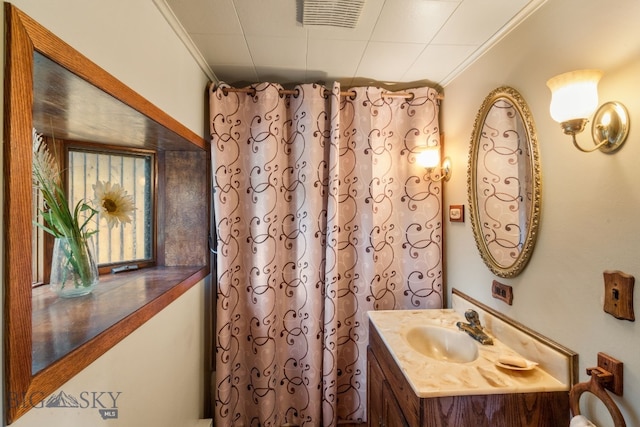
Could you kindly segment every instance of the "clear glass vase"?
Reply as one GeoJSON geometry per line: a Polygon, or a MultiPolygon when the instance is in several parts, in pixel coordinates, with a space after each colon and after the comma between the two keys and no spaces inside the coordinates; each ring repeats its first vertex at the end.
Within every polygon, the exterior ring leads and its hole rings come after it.
{"type": "Polygon", "coordinates": [[[50,281],[50,287],[58,296],[67,298],[76,297],[90,294],[98,283],[99,277],[97,265],[94,258],[94,246],[92,238],[85,239],[81,238],[77,239],[59,238],[55,238],[52,259],[50,281]]]}

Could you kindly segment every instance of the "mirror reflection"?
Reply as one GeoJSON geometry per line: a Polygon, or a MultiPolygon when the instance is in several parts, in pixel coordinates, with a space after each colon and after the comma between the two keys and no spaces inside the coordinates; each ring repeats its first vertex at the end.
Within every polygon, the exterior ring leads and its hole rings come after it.
{"type": "Polygon", "coordinates": [[[540,174],[538,150],[533,120],[524,100],[517,91],[509,87],[501,87],[489,93],[477,115],[472,136],[469,169],[469,197],[472,225],[477,246],[483,259],[492,272],[501,277],[511,277],[519,274],[529,260],[535,241],[539,219],[540,201],[540,174]]]}

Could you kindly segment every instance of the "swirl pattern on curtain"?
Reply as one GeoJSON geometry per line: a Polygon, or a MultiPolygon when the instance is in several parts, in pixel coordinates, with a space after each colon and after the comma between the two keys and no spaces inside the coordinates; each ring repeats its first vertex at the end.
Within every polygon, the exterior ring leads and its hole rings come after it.
{"type": "Polygon", "coordinates": [[[216,426],[279,426],[285,424],[312,426],[334,426],[340,421],[360,422],[366,419],[366,350],[368,330],[367,310],[442,307],[442,229],[441,184],[429,181],[425,170],[415,166],[415,156],[421,145],[439,145],[438,104],[434,88],[412,89],[413,99],[387,98],[379,88],[357,88],[355,97],[341,97],[338,83],[330,90],[315,84],[298,85],[294,96],[280,96],[280,85],[262,83],[253,86],[255,93],[224,92],[221,84],[210,92],[214,205],[218,238],[217,247],[216,426]]]}

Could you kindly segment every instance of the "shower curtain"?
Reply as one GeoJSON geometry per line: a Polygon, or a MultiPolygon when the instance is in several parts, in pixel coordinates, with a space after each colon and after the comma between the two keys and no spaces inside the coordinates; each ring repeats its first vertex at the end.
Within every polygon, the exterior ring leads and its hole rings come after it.
{"type": "Polygon", "coordinates": [[[371,86],[349,90],[356,93],[341,97],[339,83],[330,88],[315,84],[298,85],[293,95],[283,95],[278,84],[262,83],[253,85],[250,93],[226,92],[224,83],[210,89],[210,120],[217,243],[217,300],[215,425],[220,426],[328,426],[366,420],[366,350],[368,335],[367,310],[443,307],[442,270],[442,208],[441,183],[431,181],[426,170],[415,165],[415,155],[423,145],[439,145],[439,101],[433,88],[414,88],[410,99],[383,96],[386,91],[371,86]]]}

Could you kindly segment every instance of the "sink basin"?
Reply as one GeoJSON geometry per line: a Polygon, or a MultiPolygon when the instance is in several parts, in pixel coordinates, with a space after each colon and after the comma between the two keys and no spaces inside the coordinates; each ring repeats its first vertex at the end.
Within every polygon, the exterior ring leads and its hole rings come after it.
{"type": "Polygon", "coordinates": [[[422,354],[431,358],[439,360],[457,363],[466,363],[474,361],[478,356],[478,347],[474,340],[466,334],[458,331],[434,326],[418,326],[410,329],[406,334],[405,338],[412,348],[422,354]]]}

